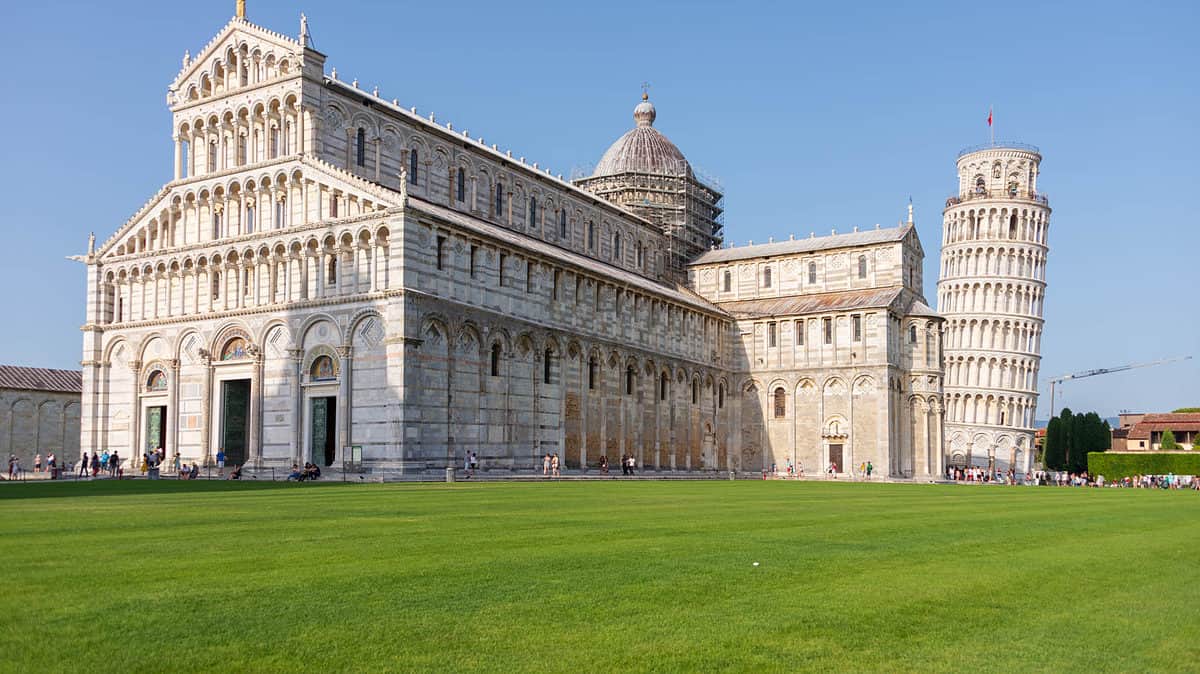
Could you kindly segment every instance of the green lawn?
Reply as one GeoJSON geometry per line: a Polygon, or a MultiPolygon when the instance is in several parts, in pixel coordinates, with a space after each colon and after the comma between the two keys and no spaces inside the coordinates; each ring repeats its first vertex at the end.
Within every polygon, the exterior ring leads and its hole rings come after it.
{"type": "Polygon", "coordinates": [[[137,482],[4,486],[0,496],[0,670],[25,672],[210,670],[269,671],[489,670],[494,671],[734,670],[1045,671],[1196,671],[1200,666],[1200,497],[1196,492],[777,482],[633,482],[388,485],[137,482]]]}

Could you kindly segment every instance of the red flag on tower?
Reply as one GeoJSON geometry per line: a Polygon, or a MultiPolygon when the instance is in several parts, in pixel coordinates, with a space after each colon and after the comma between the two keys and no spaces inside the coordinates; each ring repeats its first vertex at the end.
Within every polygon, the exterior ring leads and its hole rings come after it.
{"type": "Polygon", "coordinates": [[[989,127],[992,126],[993,122],[993,117],[992,110],[993,109],[989,108],[989,114],[987,119],[987,123],[989,127]]]}

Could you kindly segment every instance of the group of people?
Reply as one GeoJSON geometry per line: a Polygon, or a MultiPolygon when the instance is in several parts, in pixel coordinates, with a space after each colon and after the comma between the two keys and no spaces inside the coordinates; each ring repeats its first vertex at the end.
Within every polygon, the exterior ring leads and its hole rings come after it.
{"type": "Polygon", "coordinates": [[[84,452],[79,463],[78,477],[97,477],[102,470],[108,473],[110,477],[117,477],[120,469],[121,459],[116,451],[110,453],[106,449],[101,453],[92,453],[89,458],[88,452],[84,452]]]}
{"type": "Polygon", "coordinates": [[[543,477],[560,477],[560,461],[557,453],[546,453],[543,458],[543,477]]]}
{"type": "Polygon", "coordinates": [[[473,477],[476,471],[479,467],[479,461],[477,453],[474,451],[469,451],[464,458],[464,471],[467,478],[473,477]]]}
{"type": "MultiPolygon", "coordinates": [[[[621,466],[623,475],[632,475],[636,474],[636,469],[637,461],[636,457],[631,454],[624,454],[620,459],[621,466]]],[[[609,461],[606,455],[601,455],[598,461],[598,464],[602,474],[609,474],[609,461]]]]}
{"type": "Polygon", "coordinates": [[[1025,473],[1022,481],[1021,475],[1011,468],[1006,472],[992,471],[984,467],[970,466],[948,466],[946,470],[946,478],[956,482],[975,483],[990,483],[1014,485],[1019,484],[1030,484],[1033,477],[1030,473],[1025,473]]]}
{"type": "Polygon", "coordinates": [[[1033,484],[1074,487],[1099,487],[1178,490],[1183,489],[1200,490],[1200,476],[1186,475],[1176,475],[1170,471],[1166,474],[1125,476],[1115,480],[1107,480],[1104,475],[1089,476],[1088,472],[1074,473],[1063,471],[1037,471],[1033,476],[1033,484]]]}
{"type": "MultiPolygon", "coordinates": [[[[316,464],[306,461],[302,469],[298,464],[293,463],[291,470],[286,480],[289,481],[311,481],[319,479],[321,475],[320,467],[316,464]]],[[[241,467],[237,467],[229,479],[240,479],[241,473],[241,467]],[[232,477],[235,473],[238,477],[232,477]]]]}

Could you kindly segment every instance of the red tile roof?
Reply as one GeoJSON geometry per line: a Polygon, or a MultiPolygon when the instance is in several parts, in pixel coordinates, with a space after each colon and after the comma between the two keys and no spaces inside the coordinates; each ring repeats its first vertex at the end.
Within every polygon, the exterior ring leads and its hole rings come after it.
{"type": "Polygon", "coordinates": [[[1170,430],[1176,433],[1181,431],[1200,432],[1200,413],[1170,413],[1168,414],[1147,414],[1136,424],[1129,429],[1128,439],[1150,439],[1152,432],[1162,432],[1170,430]]]}
{"type": "Polygon", "coordinates": [[[82,373],[78,370],[66,370],[5,365],[0,365],[0,389],[15,389],[19,390],[81,393],[82,383],[82,373]]]}

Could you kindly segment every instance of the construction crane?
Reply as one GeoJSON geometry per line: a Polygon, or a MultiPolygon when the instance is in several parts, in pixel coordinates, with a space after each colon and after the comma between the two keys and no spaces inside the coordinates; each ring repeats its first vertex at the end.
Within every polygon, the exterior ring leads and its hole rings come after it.
{"type": "Polygon", "coordinates": [[[1140,368],[1155,366],[1178,361],[1189,360],[1192,356],[1185,356],[1163,359],[1151,362],[1125,365],[1108,368],[1099,368],[1066,375],[1050,379],[1050,418],[1054,418],[1055,395],[1056,385],[1067,381],[1140,368]]]}

